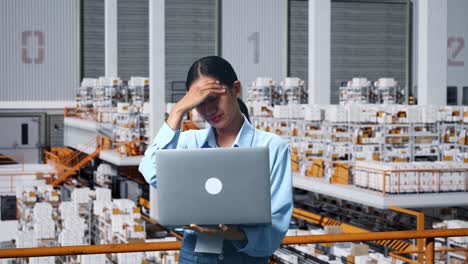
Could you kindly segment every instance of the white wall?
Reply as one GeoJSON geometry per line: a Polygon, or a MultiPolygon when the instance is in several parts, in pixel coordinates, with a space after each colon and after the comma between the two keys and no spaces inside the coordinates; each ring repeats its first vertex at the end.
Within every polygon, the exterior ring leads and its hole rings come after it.
{"type": "MultiPolygon", "coordinates": [[[[458,86],[458,103],[462,104],[462,87],[468,87],[468,5],[468,1],[464,0],[449,0],[447,3],[447,86],[458,86]],[[451,42],[450,47],[449,46],[449,41],[451,42]],[[465,45],[461,45],[463,41],[465,45]]],[[[422,0],[412,0],[413,4],[413,65],[412,69],[413,81],[413,87],[418,86],[418,42],[421,41],[418,32],[418,14],[419,2],[422,0]]],[[[443,87],[445,93],[446,87],[443,87]]]]}
{"type": "Polygon", "coordinates": [[[447,42],[448,47],[447,52],[447,81],[449,86],[459,86],[459,97],[461,97],[461,87],[468,87],[468,1],[464,0],[448,0],[448,15],[447,17],[448,21],[447,35],[448,39],[447,42]]]}
{"type": "Polygon", "coordinates": [[[243,86],[243,98],[245,98],[248,86],[258,77],[269,77],[276,81],[282,81],[287,75],[287,0],[229,0],[227,1],[222,1],[222,20],[221,55],[231,63],[235,70],[243,86]]]}
{"type": "Polygon", "coordinates": [[[73,100],[79,83],[80,72],[79,57],[80,44],[79,39],[79,19],[80,9],[79,0],[2,0],[0,4],[0,78],[2,87],[0,91],[0,102],[5,101],[60,101],[73,100]]]}

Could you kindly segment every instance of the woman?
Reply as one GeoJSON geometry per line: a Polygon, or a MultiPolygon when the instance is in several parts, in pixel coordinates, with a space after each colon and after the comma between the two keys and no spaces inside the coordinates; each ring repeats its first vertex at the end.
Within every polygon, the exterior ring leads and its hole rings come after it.
{"type": "Polygon", "coordinates": [[[149,183],[156,188],[157,184],[156,169],[154,163],[155,151],[161,149],[223,147],[245,147],[268,146],[270,161],[270,181],[272,220],[272,225],[256,226],[247,226],[221,225],[214,227],[203,227],[195,225],[186,226],[179,263],[259,263],[267,263],[268,259],[279,246],[288,228],[292,212],[292,185],[290,152],[287,144],[277,135],[255,129],[241,112],[237,97],[240,93],[241,85],[232,66],[223,58],[216,56],[208,56],[200,59],[193,64],[188,72],[186,84],[187,93],[173,108],[166,122],[160,129],[152,144],[147,150],[141,163],[139,169],[149,183]],[[181,122],[184,115],[195,108],[210,125],[207,129],[200,130],[180,131],[181,122]],[[207,250],[214,253],[206,253],[200,252],[201,245],[210,245],[221,250],[217,251],[207,250]]]}

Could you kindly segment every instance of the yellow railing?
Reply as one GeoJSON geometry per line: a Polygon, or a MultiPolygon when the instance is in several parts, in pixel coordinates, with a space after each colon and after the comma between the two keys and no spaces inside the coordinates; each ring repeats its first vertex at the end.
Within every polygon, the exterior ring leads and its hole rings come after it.
{"type": "Polygon", "coordinates": [[[92,153],[86,156],[71,167],[63,171],[63,173],[59,174],[58,178],[54,180],[51,184],[54,188],[58,186],[76,173],[80,168],[93,159],[99,155],[100,149],[98,146],[95,151],[92,153]]]}
{"type": "MultiPolygon", "coordinates": [[[[395,239],[389,240],[387,239],[374,241],[361,239],[364,241],[369,241],[381,245],[386,246],[390,249],[396,250],[388,254],[392,257],[409,263],[424,263],[424,253],[428,250],[432,250],[429,248],[424,249],[425,242],[423,238],[417,238],[417,245],[416,249],[406,242],[395,239]],[[418,254],[417,262],[402,256],[404,254],[418,254]]],[[[339,225],[342,231],[349,234],[358,234],[362,235],[367,234],[372,234],[371,232],[364,229],[347,224],[338,222],[335,220],[319,215],[300,209],[294,208],[292,216],[306,221],[324,226],[327,225],[339,225]]],[[[397,207],[389,207],[388,209],[398,212],[408,214],[417,217],[417,228],[416,232],[424,230],[424,214],[421,212],[411,210],[397,207]]],[[[468,251],[468,248],[462,248],[450,249],[443,248],[436,250],[436,252],[455,251],[468,251]]],[[[426,244],[431,242],[426,239],[426,244]]],[[[427,261],[427,256],[426,259],[426,263],[433,263],[427,261]]],[[[406,233],[410,231],[402,231],[406,233]]],[[[435,229],[430,231],[436,231],[435,229]]]]}
{"type": "MultiPolygon", "coordinates": [[[[282,245],[301,244],[334,243],[339,242],[352,242],[401,239],[417,239],[421,238],[425,239],[425,249],[417,252],[425,252],[425,263],[431,264],[434,263],[434,238],[439,238],[461,236],[468,236],[468,227],[461,229],[429,230],[403,231],[379,232],[365,233],[343,234],[317,235],[303,236],[289,236],[284,239],[282,245]]],[[[75,246],[52,247],[32,248],[0,249],[0,258],[13,258],[30,257],[53,256],[115,253],[130,252],[138,252],[176,250],[180,249],[181,243],[179,240],[174,242],[159,242],[143,243],[121,244],[99,245],[75,246]]],[[[408,250],[403,253],[411,253],[408,250]]]]}
{"type": "MultiPolygon", "coordinates": [[[[425,218],[424,213],[407,209],[391,206],[388,209],[398,212],[410,215],[415,216],[417,221],[417,227],[416,225],[417,230],[424,230],[425,226],[425,218]]],[[[423,239],[418,239],[416,243],[417,243],[417,248],[419,251],[423,250],[424,244],[424,243],[423,239]]],[[[418,261],[420,264],[423,260],[423,255],[418,253],[418,261]]],[[[396,258],[398,258],[398,254],[393,252],[392,256],[396,258]]]]}

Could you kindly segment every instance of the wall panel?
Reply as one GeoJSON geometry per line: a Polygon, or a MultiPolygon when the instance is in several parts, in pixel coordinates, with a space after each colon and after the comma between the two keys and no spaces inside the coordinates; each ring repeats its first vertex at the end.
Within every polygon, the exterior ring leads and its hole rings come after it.
{"type": "Polygon", "coordinates": [[[246,0],[227,0],[221,2],[222,13],[221,17],[222,21],[221,53],[233,66],[237,73],[238,77],[243,85],[243,97],[245,98],[247,87],[258,77],[269,77],[277,81],[282,81],[287,75],[287,0],[258,0],[254,1],[246,0]]]}
{"type": "Polygon", "coordinates": [[[0,101],[40,101],[73,100],[76,88],[79,83],[79,76],[80,72],[79,63],[79,12],[80,8],[78,0],[63,1],[59,0],[2,0],[0,4],[0,34],[2,38],[0,42],[0,77],[3,87],[0,91],[0,101]]]}
{"type": "Polygon", "coordinates": [[[121,79],[128,80],[133,76],[138,76],[149,77],[149,14],[148,10],[149,4],[148,0],[119,0],[117,3],[117,16],[118,60],[118,75],[121,79]]]}
{"type": "Polygon", "coordinates": [[[199,0],[195,1],[185,0],[172,0],[166,1],[165,10],[166,14],[165,17],[165,34],[166,42],[165,46],[166,88],[166,102],[176,102],[185,92],[184,86],[188,69],[194,61],[202,57],[210,55],[216,55],[216,19],[217,7],[216,0],[199,0]]]}

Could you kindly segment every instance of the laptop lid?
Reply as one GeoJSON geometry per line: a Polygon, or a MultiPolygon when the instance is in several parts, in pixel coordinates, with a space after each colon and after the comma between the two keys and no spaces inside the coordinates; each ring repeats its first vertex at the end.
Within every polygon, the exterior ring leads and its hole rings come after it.
{"type": "Polygon", "coordinates": [[[271,223],[271,213],[269,152],[267,147],[255,147],[251,148],[220,148],[160,150],[156,152],[157,197],[158,201],[157,213],[159,222],[163,225],[173,226],[193,224],[204,225],[229,224],[266,224],[271,223]]]}

